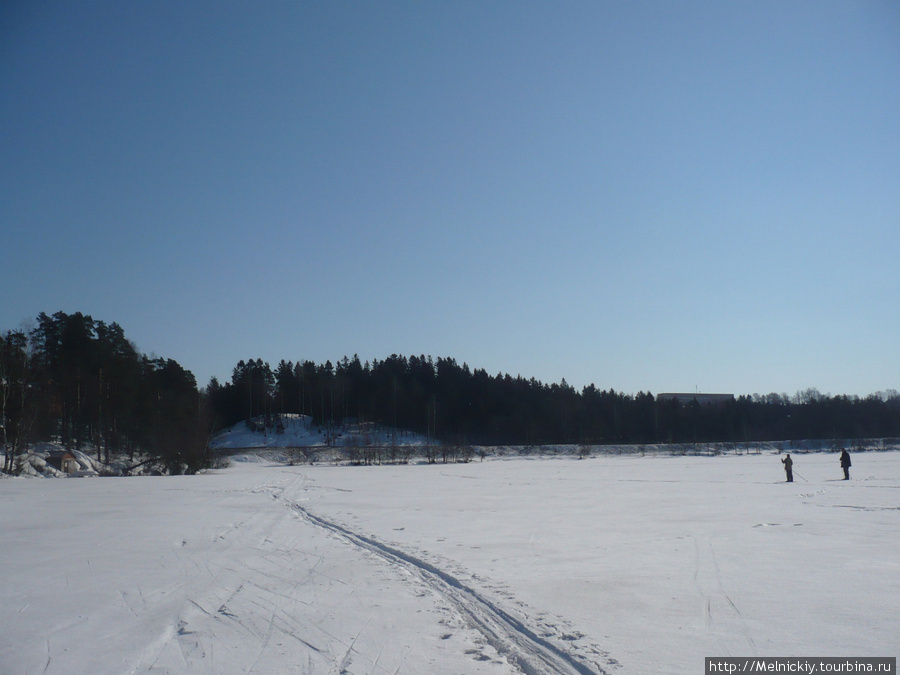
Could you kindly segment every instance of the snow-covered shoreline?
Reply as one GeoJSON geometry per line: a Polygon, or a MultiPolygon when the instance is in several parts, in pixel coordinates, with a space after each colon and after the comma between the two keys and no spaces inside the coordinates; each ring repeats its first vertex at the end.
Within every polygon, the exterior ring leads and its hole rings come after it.
{"type": "MultiPolygon", "coordinates": [[[[361,424],[350,424],[332,429],[314,424],[308,416],[284,415],[268,427],[258,424],[253,428],[243,422],[219,433],[210,441],[210,449],[221,463],[262,460],[298,464],[319,463],[394,463],[441,462],[483,459],[487,457],[526,457],[537,458],[602,456],[607,455],[696,455],[755,454],[775,452],[835,452],[840,448],[870,451],[900,451],[900,439],[823,439],[737,443],[715,442],[710,443],[601,445],[581,444],[480,446],[446,446],[411,432],[361,424]],[[377,461],[370,462],[363,456],[367,448],[377,461]]],[[[73,451],[81,475],[147,475],[153,472],[153,463],[142,465],[140,458],[117,455],[108,466],[95,457],[88,449],[73,451]]],[[[18,458],[22,476],[34,478],[58,478],[67,476],[48,464],[48,455],[64,450],[62,445],[42,442],[18,458]]]]}

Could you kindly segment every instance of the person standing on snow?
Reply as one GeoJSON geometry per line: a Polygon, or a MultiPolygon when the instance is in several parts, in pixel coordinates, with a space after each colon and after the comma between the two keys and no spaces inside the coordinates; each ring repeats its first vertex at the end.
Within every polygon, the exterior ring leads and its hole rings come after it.
{"type": "Polygon", "coordinates": [[[840,456],[840,465],[843,470],[844,474],[844,480],[849,480],[849,469],[851,465],[851,460],[849,454],[846,450],[842,448],[842,452],[840,456]]]}
{"type": "Polygon", "coordinates": [[[793,461],[789,453],[781,460],[784,466],[786,473],[787,482],[793,482],[793,476],[792,469],[793,461]]]}

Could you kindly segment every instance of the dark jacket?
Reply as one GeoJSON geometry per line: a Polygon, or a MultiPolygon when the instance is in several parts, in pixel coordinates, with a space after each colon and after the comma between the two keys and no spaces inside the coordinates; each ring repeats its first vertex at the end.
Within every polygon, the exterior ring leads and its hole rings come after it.
{"type": "Polygon", "coordinates": [[[852,465],[851,460],[849,454],[845,451],[843,451],[840,457],[840,464],[842,468],[848,468],[852,465]]]}

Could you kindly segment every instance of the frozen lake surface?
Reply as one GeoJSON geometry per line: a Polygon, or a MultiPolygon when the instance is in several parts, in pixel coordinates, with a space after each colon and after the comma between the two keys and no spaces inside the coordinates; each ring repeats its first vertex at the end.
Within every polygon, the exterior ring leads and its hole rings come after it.
{"type": "Polygon", "coordinates": [[[900,639],[900,453],[854,453],[850,481],[842,481],[836,454],[795,454],[795,483],[786,484],[778,455],[681,456],[597,456],[586,459],[498,459],[466,464],[386,466],[290,466],[248,461],[200,476],[0,481],[0,673],[146,673],[699,673],[707,656],[898,656],[900,639]]]}

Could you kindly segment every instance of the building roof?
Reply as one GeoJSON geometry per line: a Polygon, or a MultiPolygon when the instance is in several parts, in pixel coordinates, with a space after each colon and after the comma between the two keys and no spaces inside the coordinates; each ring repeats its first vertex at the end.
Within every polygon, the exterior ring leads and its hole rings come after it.
{"type": "Polygon", "coordinates": [[[695,400],[702,405],[721,405],[730,402],[734,400],[734,394],[687,393],[659,393],[656,398],[658,401],[663,400],[675,400],[681,403],[689,403],[695,400]]]}

